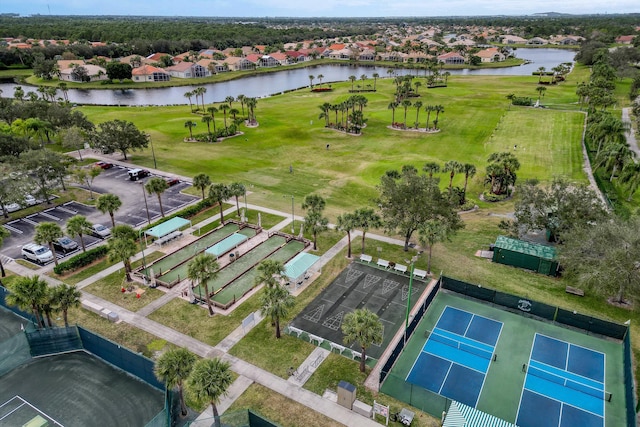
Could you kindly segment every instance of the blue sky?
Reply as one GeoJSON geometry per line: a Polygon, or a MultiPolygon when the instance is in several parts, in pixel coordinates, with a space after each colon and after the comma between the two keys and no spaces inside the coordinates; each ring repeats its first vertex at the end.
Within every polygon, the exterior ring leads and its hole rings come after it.
{"type": "Polygon", "coordinates": [[[40,14],[67,15],[144,15],[167,16],[235,16],[250,17],[281,16],[314,17],[322,16],[331,17],[453,16],[494,15],[525,15],[550,11],[575,14],[640,13],[640,4],[639,0],[614,0],[610,1],[576,0],[525,0],[399,0],[395,1],[369,0],[322,0],[313,2],[296,0],[190,0],[186,1],[164,0],[141,1],[129,0],[41,0],[16,1],[3,0],[0,6],[0,13],[40,14]]]}

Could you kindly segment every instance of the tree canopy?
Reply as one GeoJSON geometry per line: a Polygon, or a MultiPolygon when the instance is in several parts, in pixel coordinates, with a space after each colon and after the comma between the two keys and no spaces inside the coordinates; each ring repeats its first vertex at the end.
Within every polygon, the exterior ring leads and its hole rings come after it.
{"type": "Polygon", "coordinates": [[[91,133],[91,140],[94,147],[110,153],[120,151],[123,155],[125,160],[127,160],[127,153],[145,148],[149,145],[149,140],[146,134],[141,131],[131,122],[116,119],[111,121],[104,122],[98,125],[98,129],[91,133]]]}

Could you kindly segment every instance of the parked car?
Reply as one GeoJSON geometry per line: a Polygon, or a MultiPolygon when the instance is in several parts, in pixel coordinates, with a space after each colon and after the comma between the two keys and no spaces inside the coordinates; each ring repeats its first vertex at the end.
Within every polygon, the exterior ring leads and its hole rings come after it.
{"type": "Polygon", "coordinates": [[[142,178],[146,177],[150,175],[150,171],[143,169],[132,169],[128,171],[129,176],[129,180],[136,181],[142,178]]]}
{"type": "Polygon", "coordinates": [[[107,162],[101,161],[99,161],[95,163],[95,166],[99,167],[102,169],[109,169],[115,166],[114,165],[114,164],[107,162]]]}
{"type": "Polygon", "coordinates": [[[57,239],[53,242],[54,248],[58,251],[62,252],[65,254],[77,250],[78,246],[77,242],[66,236],[57,239]]]}
{"type": "Polygon", "coordinates": [[[169,187],[171,187],[180,183],[180,180],[176,178],[165,178],[165,180],[169,187]]]}
{"type": "Polygon", "coordinates": [[[17,211],[21,209],[21,206],[17,203],[12,203],[5,206],[6,212],[11,213],[17,211]]]}
{"type": "Polygon", "coordinates": [[[31,206],[38,204],[38,200],[33,196],[28,194],[24,196],[24,201],[26,205],[31,206]]]}
{"type": "Polygon", "coordinates": [[[111,233],[110,229],[105,226],[101,224],[95,224],[91,226],[90,232],[93,236],[104,239],[111,237],[111,233]]]}
{"type": "Polygon", "coordinates": [[[21,250],[22,256],[26,259],[33,262],[43,265],[49,262],[53,261],[54,257],[50,249],[40,245],[34,243],[30,243],[23,246],[21,250]]]}

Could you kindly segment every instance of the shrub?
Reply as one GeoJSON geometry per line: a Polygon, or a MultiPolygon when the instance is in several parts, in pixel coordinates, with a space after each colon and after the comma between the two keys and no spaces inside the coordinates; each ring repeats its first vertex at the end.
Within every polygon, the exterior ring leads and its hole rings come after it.
{"type": "Polygon", "coordinates": [[[498,195],[491,193],[488,191],[484,191],[483,194],[483,199],[488,202],[498,202],[506,199],[509,196],[506,194],[502,194],[498,195]]]}
{"type": "Polygon", "coordinates": [[[462,211],[464,212],[473,210],[476,206],[476,204],[475,200],[471,199],[467,199],[465,203],[464,204],[460,206],[460,211],[462,211]]]}
{"type": "Polygon", "coordinates": [[[108,251],[106,244],[98,247],[82,252],[66,261],[59,263],[53,270],[55,274],[61,275],[68,271],[73,271],[90,264],[97,259],[104,257],[108,251]]]}
{"type": "Polygon", "coordinates": [[[532,106],[533,102],[532,98],[528,97],[520,97],[514,96],[512,99],[512,103],[513,105],[526,106],[532,106]]]}

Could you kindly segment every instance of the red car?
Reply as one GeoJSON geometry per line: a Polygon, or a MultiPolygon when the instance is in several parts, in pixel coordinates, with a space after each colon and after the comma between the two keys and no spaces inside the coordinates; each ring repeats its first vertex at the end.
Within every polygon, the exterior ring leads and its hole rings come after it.
{"type": "Polygon", "coordinates": [[[112,163],[101,161],[95,163],[95,166],[99,167],[102,169],[109,169],[113,167],[114,166],[112,163]]]}
{"type": "Polygon", "coordinates": [[[165,180],[169,187],[171,187],[180,183],[180,180],[176,178],[166,178],[165,180]]]}

